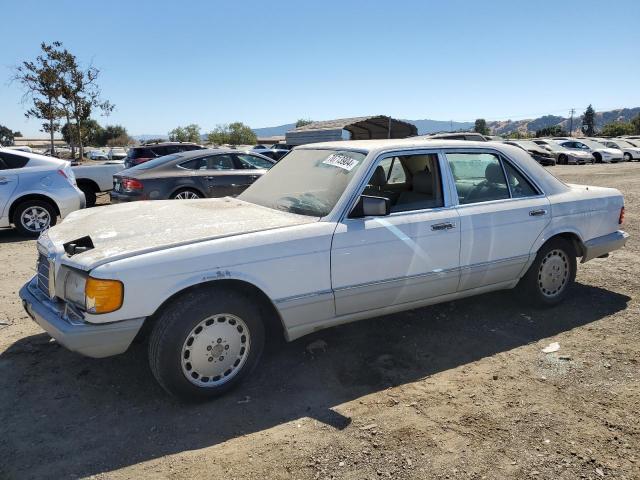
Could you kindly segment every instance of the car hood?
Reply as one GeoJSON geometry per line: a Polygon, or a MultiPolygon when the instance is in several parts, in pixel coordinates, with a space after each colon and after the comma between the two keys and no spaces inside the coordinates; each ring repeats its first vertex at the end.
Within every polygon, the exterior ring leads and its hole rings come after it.
{"type": "Polygon", "coordinates": [[[47,250],[61,255],[61,262],[81,269],[88,270],[105,263],[141,254],[177,246],[260,231],[316,222],[318,218],[279,211],[228,197],[224,198],[189,200],[143,201],[94,208],[73,212],[60,224],[51,228],[40,237],[39,244],[47,250]],[[63,252],[62,245],[86,236],[90,237],[95,248],[70,256],[63,252]]]}

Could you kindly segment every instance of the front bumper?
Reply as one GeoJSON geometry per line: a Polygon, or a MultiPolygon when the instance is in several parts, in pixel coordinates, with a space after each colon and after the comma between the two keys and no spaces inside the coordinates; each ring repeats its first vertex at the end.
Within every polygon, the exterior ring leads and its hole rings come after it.
{"type": "Polygon", "coordinates": [[[583,263],[590,260],[607,254],[612,251],[622,248],[626,243],[629,237],[629,234],[621,230],[619,230],[610,234],[589,240],[584,243],[584,249],[585,251],[581,261],[583,263]]]}
{"type": "Polygon", "coordinates": [[[37,288],[35,277],[22,287],[19,294],[25,309],[29,316],[57,341],[70,350],[90,357],[101,358],[119,354],[125,352],[128,348],[143,324],[144,318],[126,320],[105,324],[91,324],[76,318],[69,318],[65,311],[64,303],[52,301],[37,288]]]}

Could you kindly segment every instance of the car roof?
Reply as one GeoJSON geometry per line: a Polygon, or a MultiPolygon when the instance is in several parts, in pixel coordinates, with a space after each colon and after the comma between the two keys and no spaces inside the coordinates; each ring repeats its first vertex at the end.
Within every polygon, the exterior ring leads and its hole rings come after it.
{"type": "Polygon", "coordinates": [[[198,146],[199,144],[192,142],[157,142],[159,143],[155,143],[143,144],[131,147],[132,148],[149,148],[161,146],[183,145],[194,145],[198,146]]]}

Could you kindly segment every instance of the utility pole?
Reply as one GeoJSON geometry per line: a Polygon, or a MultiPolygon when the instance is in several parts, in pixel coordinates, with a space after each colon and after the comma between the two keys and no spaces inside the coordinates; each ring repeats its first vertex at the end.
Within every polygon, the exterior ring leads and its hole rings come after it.
{"type": "Polygon", "coordinates": [[[573,117],[575,113],[575,109],[573,107],[570,111],[570,132],[569,130],[570,137],[572,137],[573,125],[573,117]]]}

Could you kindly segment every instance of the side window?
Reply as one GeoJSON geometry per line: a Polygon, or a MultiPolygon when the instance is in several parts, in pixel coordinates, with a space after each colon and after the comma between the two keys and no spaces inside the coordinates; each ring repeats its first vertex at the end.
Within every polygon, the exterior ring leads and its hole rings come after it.
{"type": "Polygon", "coordinates": [[[505,176],[499,159],[496,155],[489,153],[473,152],[475,153],[447,153],[446,156],[453,174],[460,204],[466,204],[505,199],[510,198],[505,176]]]}
{"type": "Polygon", "coordinates": [[[203,158],[199,158],[191,160],[184,162],[179,165],[182,168],[190,170],[207,170],[208,166],[207,157],[203,158]]]}
{"type": "Polygon", "coordinates": [[[161,154],[164,155],[176,153],[183,151],[183,149],[180,149],[178,146],[174,145],[170,145],[163,147],[164,152],[161,154]]]}
{"type": "Polygon", "coordinates": [[[231,155],[217,155],[208,157],[209,161],[209,170],[234,170],[235,166],[231,155]]]}
{"type": "Polygon", "coordinates": [[[247,155],[238,155],[236,156],[240,164],[241,168],[246,169],[268,169],[272,167],[273,163],[265,159],[256,156],[245,154],[247,155]]]}
{"type": "Polygon", "coordinates": [[[24,167],[28,162],[28,157],[25,157],[4,152],[0,154],[0,158],[4,165],[3,169],[16,169],[24,167]]]}
{"type": "Polygon", "coordinates": [[[517,171],[509,162],[503,161],[509,184],[511,190],[512,198],[520,198],[534,196],[538,195],[539,193],[532,184],[517,171]]]}
{"type": "Polygon", "coordinates": [[[443,203],[440,172],[438,166],[438,158],[436,154],[420,154],[418,155],[407,155],[385,158],[378,164],[363,193],[367,195],[380,196],[390,199],[391,212],[404,212],[442,207],[443,203]]]}

